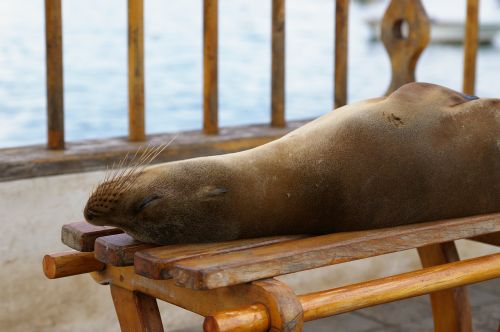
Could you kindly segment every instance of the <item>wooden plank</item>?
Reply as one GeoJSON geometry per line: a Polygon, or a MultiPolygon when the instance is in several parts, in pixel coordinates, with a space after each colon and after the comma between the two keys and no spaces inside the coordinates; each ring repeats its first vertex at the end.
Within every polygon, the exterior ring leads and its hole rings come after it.
{"type": "MultiPolygon", "coordinates": [[[[441,332],[454,331],[461,332],[468,332],[472,331],[472,322],[471,311],[467,291],[465,287],[456,287],[431,293],[430,296],[432,305],[434,324],[434,332],[441,332]]],[[[423,266],[426,267],[438,266],[447,263],[460,261],[454,242],[444,243],[426,246],[417,249],[423,266]]]]}
{"type": "Polygon", "coordinates": [[[203,4],[204,12],[204,21],[203,25],[204,41],[204,83],[203,98],[204,116],[203,129],[205,134],[213,135],[219,132],[218,123],[218,0],[204,0],[203,4]]]}
{"type": "Polygon", "coordinates": [[[155,247],[155,245],[141,242],[134,239],[127,234],[123,233],[124,234],[119,234],[100,237],[95,241],[94,251],[96,259],[104,263],[116,266],[124,266],[133,265],[134,259],[134,254],[139,251],[155,247]]]}
{"type": "Polygon", "coordinates": [[[145,141],[145,117],[144,113],[145,109],[144,84],[144,17],[143,8],[144,10],[143,0],[128,0],[128,98],[129,120],[129,141],[145,141]]]}
{"type": "Polygon", "coordinates": [[[64,149],[64,102],[63,79],[63,57],[62,34],[62,17],[61,0],[45,0],[46,57],[46,73],[47,95],[48,140],[48,149],[64,149]]]}
{"type": "Polygon", "coordinates": [[[43,259],[43,271],[47,278],[52,279],[103,270],[105,268],[105,264],[96,260],[92,252],[81,252],[73,251],[71,252],[65,252],[45,255],[43,259]]]}
{"type": "Polygon", "coordinates": [[[496,232],[496,233],[487,234],[474,237],[469,239],[470,240],[476,241],[495,246],[499,246],[500,248],[500,232],[496,232]]]}
{"type": "Polygon", "coordinates": [[[157,303],[155,298],[141,293],[131,291],[111,284],[110,288],[113,301],[120,325],[122,331],[145,332],[162,332],[164,331],[157,303]]]}
{"type": "Polygon", "coordinates": [[[334,72],[334,109],[343,106],[347,103],[347,93],[348,83],[347,79],[348,67],[348,34],[349,12],[349,0],[337,0],[335,10],[335,39],[334,72]]]}
{"type": "Polygon", "coordinates": [[[186,244],[175,245],[158,247],[141,251],[136,253],[134,264],[136,273],[149,278],[158,279],[170,279],[170,270],[176,262],[185,259],[210,256],[263,246],[294,240],[303,237],[299,235],[297,236],[284,236],[249,239],[231,241],[214,243],[186,244]]]}
{"type": "MultiPolygon", "coordinates": [[[[128,153],[134,154],[142,145],[147,144],[153,147],[170,142],[177,135],[171,134],[149,135],[146,143],[131,142],[125,137],[95,140],[89,140],[66,144],[66,149],[62,151],[49,151],[42,145],[17,148],[0,149],[0,182],[18,179],[107,169],[106,166],[121,161],[128,153]]],[[[306,123],[308,121],[294,121],[288,123],[286,128],[273,128],[268,125],[252,125],[221,128],[219,135],[207,136],[198,131],[188,131],[180,133],[171,145],[160,155],[155,159],[154,163],[164,162],[209,155],[229,153],[249,149],[276,139],[306,123]]]]}
{"type": "Polygon", "coordinates": [[[285,7],[285,0],[272,0],[272,28],[271,32],[272,40],[271,50],[272,48],[271,71],[271,125],[274,127],[282,127],[286,126],[285,111],[285,30],[285,18],[286,14],[285,7]]]}
{"type": "MultiPolygon", "coordinates": [[[[380,304],[392,302],[456,287],[492,279],[500,277],[500,253],[441,265],[401,274],[327,290],[298,296],[300,302],[303,308],[305,321],[315,320],[380,304]]],[[[210,323],[211,331],[238,331],[265,332],[270,322],[270,316],[265,307],[258,305],[220,312],[206,318],[210,323]]],[[[461,331],[459,330],[446,330],[450,331],[461,331]]]]}
{"type": "Polygon", "coordinates": [[[94,245],[95,241],[98,237],[122,233],[122,230],[114,227],[104,226],[95,226],[85,222],[75,222],[63,226],[61,232],[61,241],[63,243],[71,248],[81,252],[90,252],[94,251],[94,245]]]}
{"type": "Polygon", "coordinates": [[[496,232],[500,231],[500,213],[439,221],[376,230],[345,233],[338,233],[295,240],[237,252],[193,259],[187,259],[176,263],[169,273],[180,286],[196,289],[210,289],[243,283],[251,281],[328,265],[340,263],[423,246],[496,232]]]}
{"type": "Polygon", "coordinates": [[[464,54],[464,62],[463,66],[464,70],[463,75],[463,92],[470,95],[475,95],[476,68],[478,43],[479,39],[479,0],[467,0],[466,18],[465,25],[464,54]]]}

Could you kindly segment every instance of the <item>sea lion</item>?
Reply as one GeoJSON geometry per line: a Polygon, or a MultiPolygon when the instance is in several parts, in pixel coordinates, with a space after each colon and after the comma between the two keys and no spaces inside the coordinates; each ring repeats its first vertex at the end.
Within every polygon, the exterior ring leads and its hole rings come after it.
{"type": "MultiPolygon", "coordinates": [[[[103,182],[91,196],[84,210],[85,220],[96,225],[111,225],[121,228],[135,238],[145,242],[163,244],[216,241],[286,234],[319,234],[377,228],[500,211],[500,99],[479,99],[433,84],[413,83],[402,87],[387,97],[358,102],[335,110],[272,142],[243,152],[178,161],[145,168],[137,167],[103,182]]],[[[155,154],[151,150],[143,162],[155,154]]]]}

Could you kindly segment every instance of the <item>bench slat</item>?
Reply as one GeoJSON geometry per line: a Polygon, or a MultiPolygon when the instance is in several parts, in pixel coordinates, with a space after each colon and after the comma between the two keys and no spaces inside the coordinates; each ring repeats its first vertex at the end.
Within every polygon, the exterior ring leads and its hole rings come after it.
{"type": "Polygon", "coordinates": [[[134,259],[134,254],[138,251],[155,247],[155,245],[141,242],[134,239],[129,234],[121,233],[123,234],[118,234],[100,237],[95,241],[94,251],[96,259],[104,263],[116,266],[126,266],[133,265],[134,259]]]}
{"type": "Polygon", "coordinates": [[[153,279],[170,279],[170,268],[177,262],[181,260],[196,257],[205,257],[219,254],[232,252],[294,240],[305,236],[299,235],[294,235],[292,236],[282,236],[248,239],[214,243],[188,244],[173,245],[158,247],[136,252],[134,261],[135,271],[141,275],[153,279]]]}
{"type": "Polygon", "coordinates": [[[81,252],[90,252],[94,250],[94,242],[98,237],[122,233],[122,230],[114,227],[104,226],[94,226],[84,221],[82,222],[76,222],[64,225],[61,232],[61,240],[63,243],[71,248],[81,252]]]}
{"type": "Polygon", "coordinates": [[[306,238],[225,254],[178,261],[170,270],[170,274],[175,280],[178,285],[194,289],[210,289],[243,283],[251,281],[359,259],[394,252],[415,248],[427,245],[467,238],[500,231],[500,213],[453,219],[375,230],[332,234],[306,238]]]}

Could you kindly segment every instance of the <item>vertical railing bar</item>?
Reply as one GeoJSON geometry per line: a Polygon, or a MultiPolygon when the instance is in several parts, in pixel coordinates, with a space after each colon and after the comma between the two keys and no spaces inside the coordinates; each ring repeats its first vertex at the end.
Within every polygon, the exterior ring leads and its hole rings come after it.
{"type": "Polygon", "coordinates": [[[285,114],[285,29],[285,0],[272,0],[272,43],[271,80],[271,126],[276,127],[283,127],[286,125],[285,114]]]}
{"type": "Polygon", "coordinates": [[[204,0],[204,21],[203,25],[204,39],[204,59],[203,70],[204,74],[203,103],[204,114],[203,119],[203,130],[205,134],[218,134],[218,0],[204,0]]]}
{"type": "Polygon", "coordinates": [[[48,137],[47,142],[48,149],[64,149],[65,142],[64,139],[64,113],[63,68],[62,27],[62,19],[61,0],[45,0],[45,17],[46,39],[46,78],[47,100],[47,125],[48,129],[47,133],[48,137]]]}
{"type": "Polygon", "coordinates": [[[129,141],[141,141],[145,140],[145,113],[144,62],[144,7],[143,0],[128,0],[128,99],[129,121],[129,141]]]}
{"type": "Polygon", "coordinates": [[[334,109],[343,106],[347,103],[347,82],[348,60],[348,46],[349,0],[336,0],[335,15],[335,25],[334,76],[334,109]]]}
{"type": "Polygon", "coordinates": [[[476,68],[477,56],[477,51],[479,40],[479,0],[467,0],[466,20],[465,29],[464,47],[463,82],[463,92],[467,94],[474,95],[475,93],[476,68]]]}

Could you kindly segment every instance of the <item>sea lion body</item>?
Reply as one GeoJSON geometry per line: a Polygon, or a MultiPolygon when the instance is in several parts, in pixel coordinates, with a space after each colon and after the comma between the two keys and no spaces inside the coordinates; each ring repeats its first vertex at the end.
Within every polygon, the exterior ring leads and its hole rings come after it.
{"type": "Polygon", "coordinates": [[[345,106],[321,117],[277,140],[253,149],[231,154],[198,158],[151,166],[138,174],[127,190],[119,195],[118,201],[103,208],[97,205],[107,198],[102,194],[90,197],[85,210],[86,219],[91,223],[118,226],[139,240],[158,244],[216,241],[285,234],[318,234],[386,227],[440,219],[500,211],[500,99],[472,99],[457,92],[431,84],[413,83],[401,88],[387,98],[380,98],[345,106]]]}

